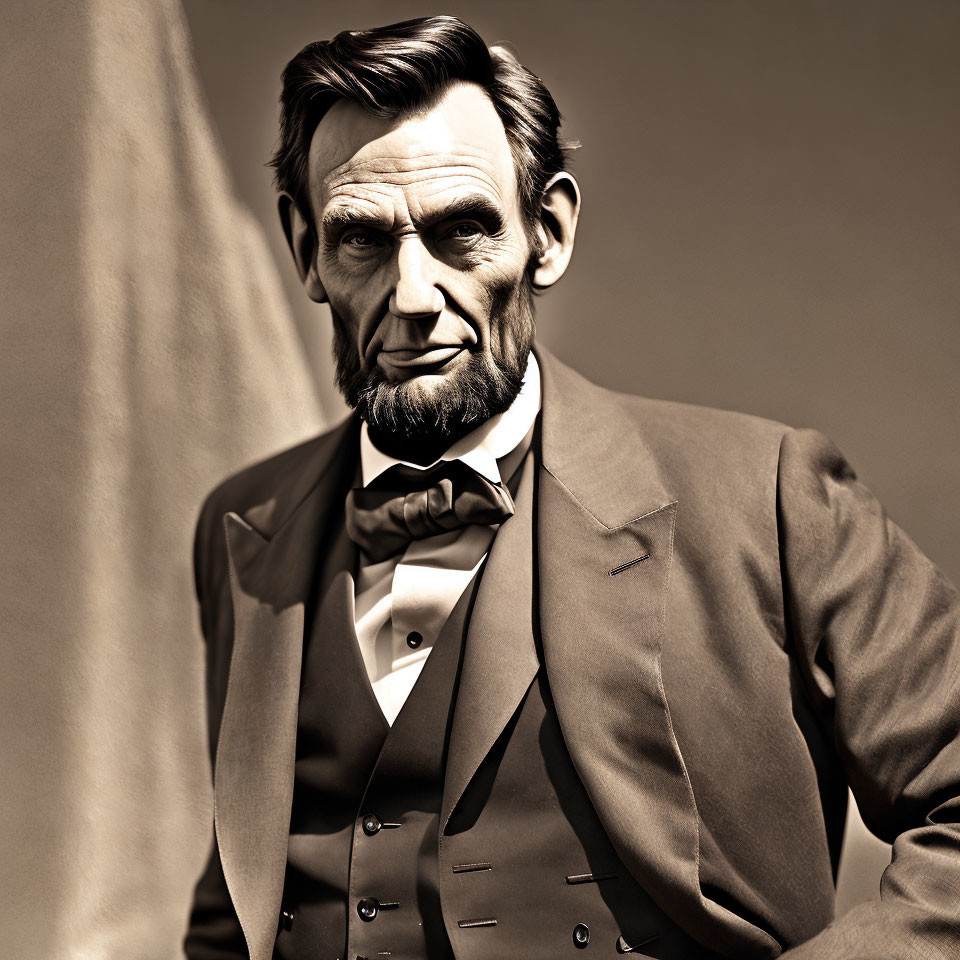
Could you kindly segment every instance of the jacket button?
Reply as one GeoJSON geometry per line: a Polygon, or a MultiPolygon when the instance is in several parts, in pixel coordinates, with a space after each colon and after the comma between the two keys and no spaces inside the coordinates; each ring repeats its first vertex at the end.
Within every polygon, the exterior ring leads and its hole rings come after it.
{"type": "Polygon", "coordinates": [[[368,922],[372,921],[377,917],[379,909],[379,901],[375,898],[363,898],[357,902],[357,910],[358,914],[363,921],[368,922]]]}
{"type": "Polygon", "coordinates": [[[415,630],[407,634],[406,641],[407,645],[412,649],[416,649],[419,648],[423,641],[423,635],[415,630]]]}
{"type": "Polygon", "coordinates": [[[574,927],[572,936],[575,947],[582,949],[586,947],[589,943],[590,937],[589,927],[583,923],[579,923],[574,927]]]}
{"type": "Polygon", "coordinates": [[[379,832],[382,826],[382,823],[376,815],[370,814],[364,816],[362,822],[362,829],[367,836],[374,836],[379,832]]]}

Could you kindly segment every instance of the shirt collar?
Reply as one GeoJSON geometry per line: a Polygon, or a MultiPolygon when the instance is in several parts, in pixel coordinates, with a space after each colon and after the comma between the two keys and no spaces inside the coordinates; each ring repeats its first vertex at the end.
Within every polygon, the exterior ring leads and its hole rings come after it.
{"type": "Polygon", "coordinates": [[[369,437],[368,426],[364,420],[361,427],[360,448],[363,487],[369,485],[376,477],[394,465],[400,464],[425,471],[442,461],[460,460],[494,483],[500,483],[502,479],[497,461],[512,452],[524,439],[532,428],[540,409],[541,398],[539,365],[530,351],[520,391],[508,409],[503,413],[493,416],[452,445],[437,461],[426,466],[396,459],[379,450],[369,437]]]}

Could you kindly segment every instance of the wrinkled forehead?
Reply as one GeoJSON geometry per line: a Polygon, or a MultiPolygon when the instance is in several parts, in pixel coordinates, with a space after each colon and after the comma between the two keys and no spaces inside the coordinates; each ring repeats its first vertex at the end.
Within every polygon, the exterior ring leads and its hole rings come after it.
{"type": "Polygon", "coordinates": [[[422,189],[453,190],[470,187],[492,195],[507,207],[517,202],[517,185],[511,150],[500,118],[484,91],[475,84],[462,83],[450,86],[436,101],[423,110],[390,118],[378,117],[355,103],[340,99],[323,116],[312,138],[309,155],[309,187],[315,214],[319,214],[334,198],[347,196],[357,189],[422,189]]]}

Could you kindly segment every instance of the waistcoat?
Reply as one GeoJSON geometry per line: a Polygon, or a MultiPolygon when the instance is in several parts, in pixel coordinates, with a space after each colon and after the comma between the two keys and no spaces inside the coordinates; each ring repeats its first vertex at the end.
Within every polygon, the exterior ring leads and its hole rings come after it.
{"type": "Polygon", "coordinates": [[[283,903],[275,951],[275,960],[332,960],[350,956],[390,956],[453,960],[438,906],[437,841],[445,749],[460,658],[461,641],[474,584],[469,585],[448,619],[414,687],[392,727],[387,724],[370,685],[356,639],[353,614],[354,581],[349,572],[351,549],[341,534],[322,578],[326,587],[315,616],[304,663],[299,712],[294,792],[283,903]]]}

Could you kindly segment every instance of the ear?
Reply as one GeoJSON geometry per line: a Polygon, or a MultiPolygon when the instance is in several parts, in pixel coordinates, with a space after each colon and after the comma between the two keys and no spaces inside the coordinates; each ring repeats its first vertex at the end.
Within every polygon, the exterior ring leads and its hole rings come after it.
{"type": "Polygon", "coordinates": [[[534,260],[533,285],[541,290],[551,286],[563,276],[572,256],[580,203],[580,192],[577,182],[571,174],[562,172],[555,175],[549,180],[542,196],[539,222],[536,228],[539,250],[534,260]]]}
{"type": "Polygon", "coordinates": [[[311,220],[307,219],[300,210],[292,196],[286,192],[282,192],[278,199],[278,211],[285,236],[300,278],[309,297],[319,303],[326,302],[328,298],[317,271],[317,258],[318,246],[316,233],[311,220]]]}

